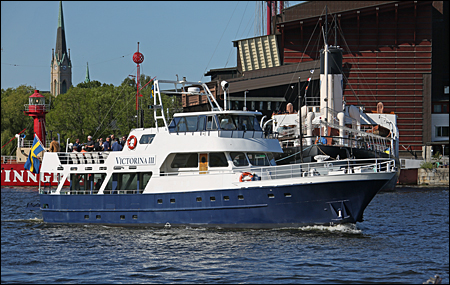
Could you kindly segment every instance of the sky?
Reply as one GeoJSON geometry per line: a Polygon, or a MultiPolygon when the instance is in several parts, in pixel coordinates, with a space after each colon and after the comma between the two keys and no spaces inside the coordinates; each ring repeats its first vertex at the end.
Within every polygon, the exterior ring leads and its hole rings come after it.
{"type": "MultiPolygon", "coordinates": [[[[260,13],[256,12],[263,1],[96,1],[62,1],[63,13],[67,49],[69,49],[72,63],[72,82],[74,86],[84,81],[86,74],[86,66],[88,62],[90,79],[117,86],[129,75],[136,75],[136,64],[131,60],[139,42],[139,51],[145,56],[140,68],[141,73],[158,79],[175,80],[178,73],[180,81],[184,76],[189,81],[210,82],[210,76],[203,76],[208,70],[236,66],[237,52],[232,41],[249,38],[261,35],[260,13]]],[[[52,51],[56,46],[56,38],[59,8],[59,1],[1,1],[1,89],[16,88],[23,84],[44,91],[50,91],[50,70],[52,51]]],[[[290,7],[304,1],[289,1],[290,7]]]]}

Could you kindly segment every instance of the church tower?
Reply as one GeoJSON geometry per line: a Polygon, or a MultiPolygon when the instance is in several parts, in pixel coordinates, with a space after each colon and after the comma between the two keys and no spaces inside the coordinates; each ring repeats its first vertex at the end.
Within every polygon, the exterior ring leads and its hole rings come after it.
{"type": "Polygon", "coordinates": [[[72,86],[72,67],[70,57],[70,48],[68,55],[67,52],[65,36],[63,15],[62,6],[62,1],[60,1],[56,44],[56,48],[54,51],[52,48],[51,77],[51,93],[55,96],[66,93],[68,89],[72,86]]]}

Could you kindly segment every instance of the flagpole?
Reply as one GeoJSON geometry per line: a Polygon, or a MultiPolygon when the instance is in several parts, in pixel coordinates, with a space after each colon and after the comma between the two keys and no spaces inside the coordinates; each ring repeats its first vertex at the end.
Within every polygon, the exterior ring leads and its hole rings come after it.
{"type": "MultiPolygon", "coordinates": [[[[41,194],[41,185],[42,171],[40,171],[40,169],[38,169],[39,173],[39,178],[38,176],[39,182],[38,187],[39,194],[41,194]]],[[[39,138],[36,134],[35,132],[35,136],[40,144],[44,147],[43,148],[44,153],[46,152],[45,148],[45,144],[42,143],[39,138]]],[[[40,158],[38,157],[37,157],[38,159],[40,158]]],[[[40,168],[40,166],[38,167],[40,168]]]]}
{"type": "Polygon", "coordinates": [[[38,180],[39,178],[39,185],[38,183],[39,187],[39,194],[41,194],[41,176],[42,172],[40,171],[39,170],[39,175],[38,180]]]}
{"type": "Polygon", "coordinates": [[[303,153],[302,155],[303,150],[303,146],[302,139],[303,141],[302,128],[302,116],[301,109],[302,105],[301,98],[301,87],[300,89],[301,83],[301,77],[299,77],[298,80],[298,91],[299,109],[298,111],[299,115],[299,128],[300,146],[300,159],[302,164],[303,162],[303,153]]]}

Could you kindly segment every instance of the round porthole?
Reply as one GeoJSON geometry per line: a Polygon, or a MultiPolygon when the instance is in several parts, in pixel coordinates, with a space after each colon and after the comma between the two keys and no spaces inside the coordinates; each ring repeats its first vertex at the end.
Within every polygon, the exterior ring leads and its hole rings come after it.
{"type": "Polygon", "coordinates": [[[202,157],[201,160],[202,163],[205,163],[206,161],[206,157],[202,157]]]}

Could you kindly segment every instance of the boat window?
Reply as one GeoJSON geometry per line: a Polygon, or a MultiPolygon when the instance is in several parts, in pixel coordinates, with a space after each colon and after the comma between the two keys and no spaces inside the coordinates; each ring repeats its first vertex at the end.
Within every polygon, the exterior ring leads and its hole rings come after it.
{"type": "Polygon", "coordinates": [[[177,153],[174,158],[171,164],[171,168],[194,168],[198,167],[198,154],[196,153],[177,153]]]}
{"type": "Polygon", "coordinates": [[[248,158],[250,162],[253,166],[269,166],[270,164],[269,160],[266,154],[264,153],[247,153],[248,158]]]}
{"type": "Polygon", "coordinates": [[[155,134],[151,134],[149,135],[142,135],[139,141],[140,144],[151,144],[155,136],[155,134]]]}
{"type": "Polygon", "coordinates": [[[217,130],[217,124],[214,116],[208,116],[207,119],[207,130],[217,130]]]}
{"type": "Polygon", "coordinates": [[[89,174],[70,174],[70,190],[75,191],[74,194],[95,194],[97,193],[106,177],[106,173],[93,173],[89,174]],[[77,191],[87,191],[86,193],[77,191]]]}
{"type": "Polygon", "coordinates": [[[224,153],[209,153],[209,166],[212,167],[226,167],[228,166],[228,162],[224,153]]]}
{"type": "Polygon", "coordinates": [[[276,163],[274,157],[272,153],[268,153],[266,154],[268,159],[270,163],[270,165],[275,166],[276,166],[276,163]]]}
{"type": "Polygon", "coordinates": [[[198,131],[197,130],[197,117],[195,116],[189,116],[191,117],[186,117],[187,131],[192,132],[198,131]]]}
{"type": "Polygon", "coordinates": [[[253,126],[255,131],[262,131],[262,129],[258,120],[256,117],[253,117],[253,126]]]}
{"type": "Polygon", "coordinates": [[[248,162],[246,157],[244,153],[240,152],[231,152],[230,155],[234,165],[237,166],[248,166],[249,163],[248,162]]]}
{"type": "Polygon", "coordinates": [[[238,127],[238,130],[252,131],[255,130],[254,127],[254,118],[256,117],[248,116],[234,116],[235,122],[238,127]]]}
{"type": "Polygon", "coordinates": [[[105,188],[104,194],[129,194],[142,193],[145,187],[148,183],[152,175],[152,172],[135,172],[133,173],[113,173],[110,178],[105,188]]]}
{"type": "Polygon", "coordinates": [[[220,128],[224,130],[235,130],[237,129],[233,119],[231,115],[229,115],[219,114],[218,117],[220,124],[220,128]]]}
{"type": "Polygon", "coordinates": [[[178,117],[177,117],[173,118],[173,119],[169,125],[169,132],[175,132],[177,131],[177,127],[178,123],[180,120],[180,118],[178,117]]]}
{"type": "Polygon", "coordinates": [[[186,120],[185,117],[182,117],[178,123],[177,126],[177,132],[186,132],[187,130],[186,120]]]}
{"type": "Polygon", "coordinates": [[[205,126],[206,116],[199,116],[198,119],[198,131],[203,131],[205,130],[205,126]]]}

